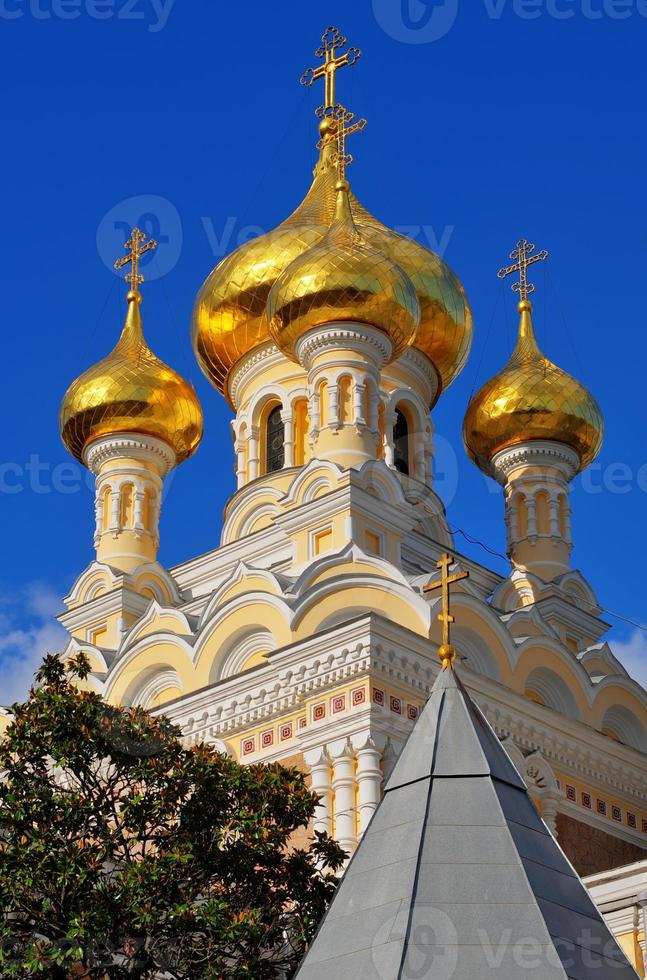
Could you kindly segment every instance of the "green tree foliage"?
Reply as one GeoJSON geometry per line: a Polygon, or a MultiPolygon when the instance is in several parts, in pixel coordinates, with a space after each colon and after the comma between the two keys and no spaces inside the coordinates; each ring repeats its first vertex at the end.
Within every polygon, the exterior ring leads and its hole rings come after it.
{"type": "Polygon", "coordinates": [[[0,745],[0,975],[4,978],[36,976],[96,980],[123,978],[222,978],[226,980],[266,980],[291,976],[333,893],[344,854],[333,840],[317,833],[307,850],[290,846],[294,834],[309,823],[317,802],[298,770],[277,765],[242,766],[204,744],[186,748],[178,730],[164,717],[154,718],[142,709],[111,708],[96,693],[80,691],[77,680],[86,678],[90,666],[82,655],[64,665],[57,657],[48,656],[26,703],[13,706],[13,720],[0,745]]]}

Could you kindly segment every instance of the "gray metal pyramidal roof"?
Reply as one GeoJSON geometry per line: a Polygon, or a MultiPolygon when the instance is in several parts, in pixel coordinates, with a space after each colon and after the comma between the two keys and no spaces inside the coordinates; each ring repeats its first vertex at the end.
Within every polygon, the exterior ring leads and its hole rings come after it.
{"type": "Polygon", "coordinates": [[[637,976],[610,932],[578,876],[533,806],[525,785],[489,723],[471,699],[452,669],[442,671],[387,783],[384,797],[351,861],[327,913],[296,975],[299,980],[510,980],[636,980],[637,976]]]}

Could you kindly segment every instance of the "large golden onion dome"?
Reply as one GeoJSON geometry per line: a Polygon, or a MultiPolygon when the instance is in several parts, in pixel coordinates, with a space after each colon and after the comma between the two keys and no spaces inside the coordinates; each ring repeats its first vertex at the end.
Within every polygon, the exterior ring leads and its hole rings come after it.
{"type": "Polygon", "coordinates": [[[275,282],[269,294],[266,312],[271,337],[282,352],[296,360],[295,343],[311,328],[330,322],[349,321],[370,324],[388,335],[392,346],[391,360],[395,358],[410,346],[416,335],[420,317],[420,306],[412,281],[402,269],[381,251],[368,245],[354,224],[350,208],[348,182],[341,180],[336,183],[337,198],[335,211],[329,230],[320,243],[306,250],[288,266],[275,282]]]}
{"type": "Polygon", "coordinates": [[[532,304],[524,298],[518,305],[520,316],[519,336],[511,358],[503,369],[482,387],[470,403],[464,420],[463,437],[468,454],[481,469],[488,472],[491,460],[497,452],[519,443],[534,440],[549,440],[563,443],[575,450],[580,460],[580,469],[585,468],[596,458],[602,444],[604,425],[601,411],[595,399],[584,386],[545,357],[537,345],[532,320],[532,304]]]}
{"type": "MultiPolygon", "coordinates": [[[[265,314],[267,301],[274,282],[295,259],[322,240],[327,233],[335,211],[337,171],[326,158],[324,150],[309,192],[295,212],[273,231],[244,244],[218,264],[202,286],[195,304],[192,327],[193,346],[200,366],[213,385],[226,396],[228,373],[244,355],[270,340],[269,325],[265,314]]],[[[352,217],[358,231],[367,244],[400,266],[414,285],[420,306],[419,327],[412,346],[430,359],[439,377],[439,391],[451,384],[465,364],[472,341],[472,319],[464,289],[458,279],[439,256],[418,242],[386,227],[370,214],[351,193],[349,197],[352,217]]]]}
{"type": "Polygon", "coordinates": [[[179,463],[194,453],[202,438],[203,421],[200,403],[193,387],[152,353],[144,338],[140,308],[141,294],[135,289],[128,293],[128,308],[124,327],[117,345],[110,354],[75,380],[65,394],[60,411],[59,422],[62,439],[71,454],[82,463],[84,447],[99,437],[127,433],[140,433],[161,439],[173,449],[179,463]]]}

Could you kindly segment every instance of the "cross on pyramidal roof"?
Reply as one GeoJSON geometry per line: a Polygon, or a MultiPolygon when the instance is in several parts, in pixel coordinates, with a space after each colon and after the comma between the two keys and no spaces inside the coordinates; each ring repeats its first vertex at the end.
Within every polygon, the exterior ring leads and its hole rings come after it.
{"type": "Polygon", "coordinates": [[[575,980],[636,980],[637,975],[611,934],[577,874],[539,816],[518,773],[496,735],[451,668],[441,672],[386,785],[385,794],[345,874],[330,907],[298,971],[297,980],[575,980]]]}

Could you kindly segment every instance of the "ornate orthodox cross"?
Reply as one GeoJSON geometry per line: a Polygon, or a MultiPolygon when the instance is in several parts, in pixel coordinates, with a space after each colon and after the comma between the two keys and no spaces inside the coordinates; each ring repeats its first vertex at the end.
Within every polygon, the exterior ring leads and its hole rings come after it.
{"type": "Polygon", "coordinates": [[[130,263],[131,268],[124,278],[131,286],[134,291],[138,293],[138,287],[144,281],[144,277],[139,271],[139,260],[142,255],[157,248],[158,244],[154,239],[147,240],[147,235],[136,227],[131,231],[131,236],[123,246],[128,250],[128,254],[120,258],[115,262],[114,267],[118,271],[130,263]]]}
{"type": "Polygon", "coordinates": [[[315,57],[323,59],[323,63],[315,68],[308,68],[299,79],[302,85],[309,87],[317,80],[323,77],[325,81],[325,107],[329,108],[335,105],[336,99],[336,73],[339,68],[354,64],[361,55],[361,50],[353,46],[342,54],[338,54],[339,50],[347,45],[347,40],[339,31],[337,27],[329,26],[322,36],[322,44],[315,52],[315,57]]]}
{"type": "Polygon", "coordinates": [[[514,264],[501,268],[497,274],[499,278],[504,279],[509,275],[515,272],[519,272],[519,281],[513,284],[512,289],[520,295],[521,300],[526,300],[535,290],[535,285],[527,281],[527,267],[537,262],[546,260],[549,253],[545,249],[533,255],[536,246],[526,240],[522,239],[517,244],[510,254],[510,259],[517,260],[514,264]]]}
{"type": "Polygon", "coordinates": [[[339,180],[345,180],[346,169],[353,161],[353,157],[346,152],[346,137],[366,128],[367,121],[364,117],[354,122],[355,114],[338,103],[331,106],[319,106],[316,111],[318,119],[326,119],[332,122],[329,132],[322,136],[317,145],[318,150],[330,142],[336,142],[336,149],[331,160],[332,164],[337,167],[339,180]]]}
{"type": "Polygon", "coordinates": [[[442,624],[442,643],[439,650],[443,670],[451,668],[455,658],[455,651],[451,643],[451,637],[450,626],[455,622],[455,618],[450,611],[450,585],[454,583],[469,577],[469,571],[457,573],[450,575],[449,570],[454,560],[448,553],[444,553],[436,564],[437,568],[441,570],[441,578],[438,580],[423,587],[423,593],[427,593],[440,588],[442,599],[442,609],[437,618],[442,624]]]}

